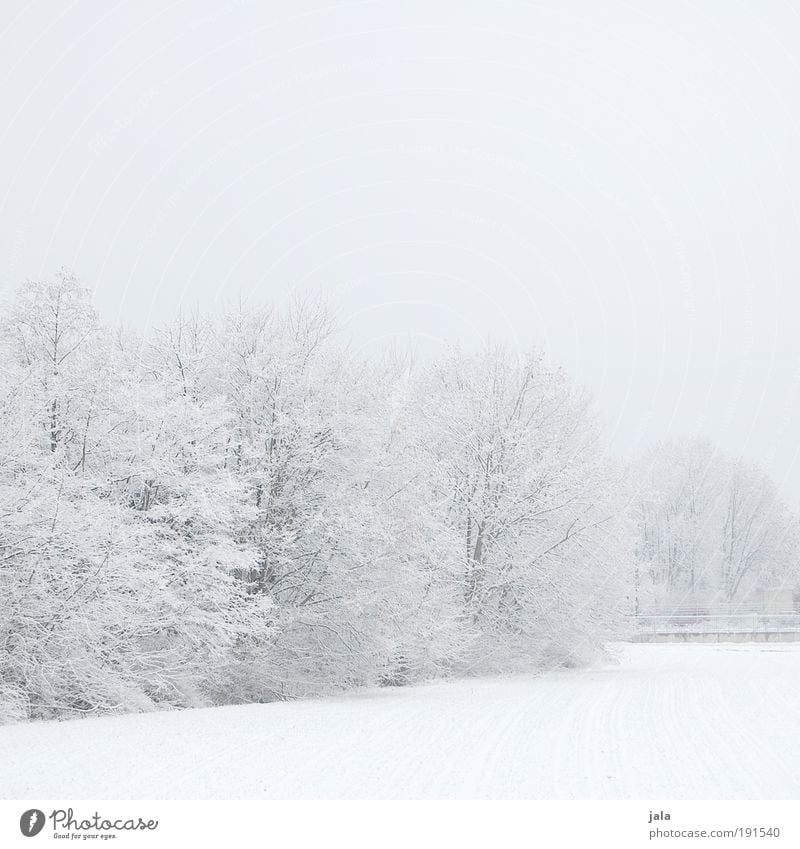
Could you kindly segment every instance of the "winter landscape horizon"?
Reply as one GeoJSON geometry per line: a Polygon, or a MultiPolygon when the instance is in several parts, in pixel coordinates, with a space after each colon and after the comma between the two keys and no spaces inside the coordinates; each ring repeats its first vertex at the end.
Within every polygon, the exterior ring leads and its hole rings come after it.
{"type": "MultiPolygon", "coordinates": [[[[335,0],[106,4],[84,0],[48,17],[25,0],[0,12],[0,331],[0,800],[29,800],[14,837],[38,835],[45,813],[36,800],[522,799],[533,800],[798,800],[800,791],[800,384],[797,119],[799,15],[788,5],[549,2],[335,0]]],[[[653,802],[648,827],[666,812],[653,802]]]]}
{"type": "Polygon", "coordinates": [[[110,733],[119,758],[138,757],[174,723],[171,714],[134,724],[89,717],[180,709],[194,741],[159,780],[147,765],[120,784],[103,770],[88,770],[80,785],[88,796],[243,797],[380,796],[630,798],[646,785],[654,796],[684,798],[722,791],[726,798],[790,798],[798,791],[786,751],[798,675],[800,522],[764,469],[727,455],[707,440],[676,438],[655,444],[633,459],[613,455],[590,397],[537,349],[523,356],[489,340],[475,351],[452,346],[431,357],[395,345],[378,357],[353,349],[324,298],[297,298],[283,309],[240,301],[225,312],[184,314],[146,333],[103,324],[77,277],[63,269],[50,280],[26,282],[4,309],[2,343],[3,527],[1,709],[7,772],[0,777],[14,795],[29,796],[57,750],[48,796],[67,797],[90,737],[110,733]],[[768,738],[754,734],[750,752],[724,785],[713,769],[694,780],[697,734],[675,747],[675,718],[652,707],[665,701],[686,726],[718,729],[703,738],[711,757],[730,760],[724,734],[739,734],[747,715],[767,716],[768,738]],[[419,760],[407,739],[448,741],[437,757],[484,757],[497,760],[484,775],[467,759],[463,778],[428,753],[438,772],[382,767],[381,743],[364,734],[364,718],[419,760]],[[327,784],[311,778],[336,759],[319,740],[289,771],[278,740],[296,747],[309,735],[305,715],[354,755],[360,768],[327,784]],[[252,723],[267,722],[262,745],[276,760],[251,784],[220,783],[233,748],[253,745],[252,723]],[[601,764],[582,777],[558,774],[577,739],[601,764]],[[648,784],[642,777],[645,763],[671,749],[672,770],[648,784]],[[633,716],[649,712],[635,758],[623,758],[633,716]],[[474,698],[481,704],[478,740],[463,730],[474,698]],[[249,704],[260,713],[234,714],[215,706],[249,704]],[[205,738],[233,737],[207,754],[205,738]],[[694,697],[676,708],[673,695],[688,688],[694,697]],[[498,738],[483,727],[488,715],[504,731],[498,738]],[[355,690],[363,701],[336,700],[335,693],[355,690]],[[584,725],[598,711],[597,740],[584,725]]]}

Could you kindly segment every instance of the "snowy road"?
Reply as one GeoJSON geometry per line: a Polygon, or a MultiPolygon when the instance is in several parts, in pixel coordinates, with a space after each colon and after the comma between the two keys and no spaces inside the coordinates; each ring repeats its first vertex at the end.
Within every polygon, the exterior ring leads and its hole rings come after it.
{"type": "Polygon", "coordinates": [[[436,684],[398,690],[381,690],[324,700],[187,711],[0,728],[0,797],[7,799],[312,798],[677,798],[800,798],[800,644],[624,645],[618,665],[597,669],[436,684]]]}

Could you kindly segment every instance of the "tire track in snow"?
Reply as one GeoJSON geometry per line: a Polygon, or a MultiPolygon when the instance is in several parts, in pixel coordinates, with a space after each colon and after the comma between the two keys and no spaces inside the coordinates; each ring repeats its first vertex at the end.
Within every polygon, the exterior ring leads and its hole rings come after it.
{"type": "Polygon", "coordinates": [[[682,798],[797,798],[800,794],[800,737],[796,734],[800,715],[800,647],[668,645],[627,645],[617,667],[437,683],[391,691],[371,691],[318,700],[0,727],[0,794],[7,798],[581,798],[635,798],[655,801],[682,798]]]}

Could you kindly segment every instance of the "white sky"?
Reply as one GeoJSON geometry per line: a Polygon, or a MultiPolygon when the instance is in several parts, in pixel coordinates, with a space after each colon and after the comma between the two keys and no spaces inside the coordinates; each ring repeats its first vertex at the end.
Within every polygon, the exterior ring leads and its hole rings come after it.
{"type": "Polygon", "coordinates": [[[168,319],[182,302],[210,306],[244,292],[279,300],[290,287],[321,287],[341,303],[357,341],[375,348],[395,336],[429,346],[456,337],[470,343],[490,333],[523,348],[536,342],[593,390],[617,448],[626,453],[669,433],[705,433],[727,450],[766,464],[795,503],[800,497],[800,239],[800,138],[800,12],[787,0],[680,2],[522,2],[450,0],[155,2],[2,2],[0,27],[0,291],[68,265],[92,288],[105,319],[145,324],[168,319]]]}

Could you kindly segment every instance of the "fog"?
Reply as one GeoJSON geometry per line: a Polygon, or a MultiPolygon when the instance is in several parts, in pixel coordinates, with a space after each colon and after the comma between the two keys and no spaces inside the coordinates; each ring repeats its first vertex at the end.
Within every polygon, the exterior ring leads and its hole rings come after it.
{"type": "Polygon", "coordinates": [[[168,319],[181,305],[211,308],[244,294],[261,301],[284,299],[293,290],[321,290],[337,302],[356,345],[371,353],[394,341],[426,350],[456,339],[469,347],[490,334],[520,349],[536,344],[592,390],[617,448],[627,453],[667,434],[707,434],[726,450],[766,465],[795,504],[800,498],[800,382],[798,212],[798,13],[789,3],[519,2],[307,2],[75,3],[64,7],[5,1],[0,22],[0,291],[70,266],[91,289],[104,319],[144,326],[168,319]]]}

